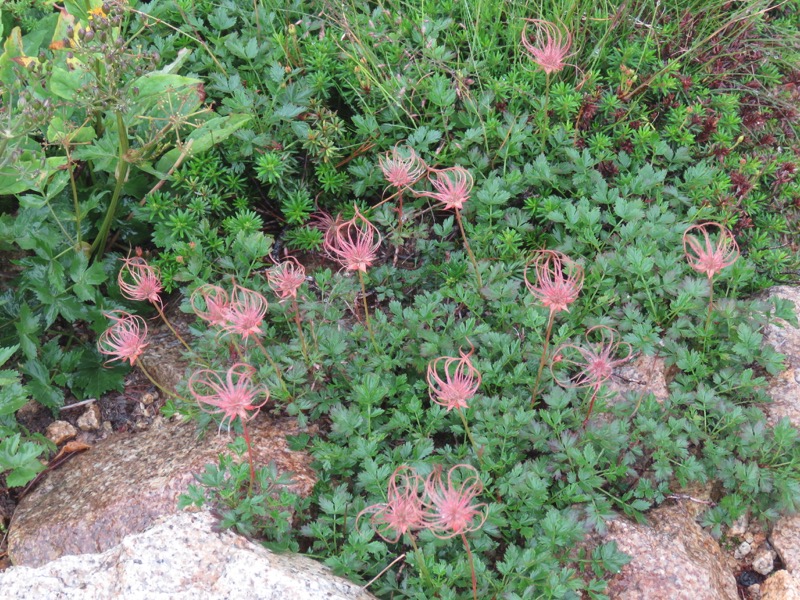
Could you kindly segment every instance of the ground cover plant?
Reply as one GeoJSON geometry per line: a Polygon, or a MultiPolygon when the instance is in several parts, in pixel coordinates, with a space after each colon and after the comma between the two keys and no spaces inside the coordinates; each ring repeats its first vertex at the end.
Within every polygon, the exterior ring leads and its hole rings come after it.
{"type": "Polygon", "coordinates": [[[788,421],[770,429],[764,418],[766,377],[781,372],[783,356],[762,343],[764,326],[778,318],[797,323],[787,302],[756,295],[775,282],[796,282],[799,191],[797,176],[798,4],[698,2],[661,3],[466,3],[192,2],[66,2],[44,27],[34,18],[50,4],[17,2],[1,15],[6,41],[0,67],[5,142],[15,157],[0,163],[2,249],[20,270],[2,299],[4,357],[18,356],[19,372],[3,370],[0,411],[7,436],[0,462],[9,486],[22,485],[40,446],[12,417],[31,392],[51,408],[119,386],[124,368],[98,371],[102,363],[139,367],[150,317],[162,318],[168,292],[198,319],[184,347],[192,365],[178,390],[163,390],[165,414],[189,414],[208,435],[230,432],[234,456],[208,466],[182,503],[215,506],[225,523],[280,549],[307,552],[382,597],[603,597],[604,580],[629,560],[611,544],[581,552],[579,541],[617,514],[646,520],[646,511],[689,484],[717,482],[718,495],[702,521],[714,533],[747,511],[765,521],[799,508],[800,443],[788,421]],[[296,499],[281,486],[291,478],[253,460],[248,422],[283,413],[318,426],[320,434],[293,436],[290,445],[311,452],[318,481],[310,498],[296,499]],[[618,390],[613,373],[643,356],[663,358],[668,369],[669,398],[618,390]],[[110,51],[109,90],[78,89],[76,72],[104,57],[110,51]],[[149,81],[157,101],[135,105],[149,81]]]}

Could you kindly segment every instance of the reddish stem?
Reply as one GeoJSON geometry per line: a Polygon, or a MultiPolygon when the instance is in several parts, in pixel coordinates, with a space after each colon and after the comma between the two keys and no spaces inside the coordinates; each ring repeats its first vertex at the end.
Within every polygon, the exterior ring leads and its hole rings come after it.
{"type": "Polygon", "coordinates": [[[255,479],[255,471],[253,453],[248,429],[245,421],[242,419],[242,426],[244,437],[246,443],[250,468],[250,483],[248,489],[248,495],[251,494],[255,479]]]}
{"type": "Polygon", "coordinates": [[[463,543],[467,553],[471,571],[472,588],[473,594],[473,599],[477,600],[477,580],[474,566],[474,562],[472,553],[469,546],[468,542],[464,533],[462,533],[461,536],[463,543]]]}

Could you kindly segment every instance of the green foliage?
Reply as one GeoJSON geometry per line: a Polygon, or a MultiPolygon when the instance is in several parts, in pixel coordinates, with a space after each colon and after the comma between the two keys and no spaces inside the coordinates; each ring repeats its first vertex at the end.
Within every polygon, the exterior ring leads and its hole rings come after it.
{"type": "MultiPolygon", "coordinates": [[[[701,518],[714,533],[747,511],[765,521],[798,509],[800,466],[798,432],[784,420],[771,428],[764,415],[768,378],[782,371],[784,357],[763,342],[766,326],[794,318],[787,302],[757,300],[754,293],[797,274],[798,190],[793,62],[797,6],[697,2],[572,5],[566,12],[545,4],[445,2],[435,4],[296,1],[247,3],[156,0],[129,12],[106,34],[133,63],[109,62],[108,107],[93,97],[77,108],[74,101],[99,82],[86,68],[48,72],[58,49],[29,59],[54,36],[10,37],[0,75],[16,73],[21,60],[46,84],[43,92],[22,89],[4,106],[36,108],[9,138],[24,177],[5,181],[16,202],[0,218],[0,250],[20,248],[18,286],[1,298],[5,344],[19,344],[25,383],[10,374],[9,408],[29,392],[52,409],[63,403],[64,388],[81,397],[115,385],[117,372],[87,380],[100,358],[56,329],[64,323],[103,329],[101,310],[118,307],[114,261],[96,244],[92,263],[81,240],[102,239],[115,198],[130,220],[112,222],[124,244],[153,246],[165,288],[189,294],[202,282],[237,282],[270,298],[259,344],[228,344],[214,328],[193,327],[196,364],[223,370],[235,359],[259,366],[254,377],[271,390],[269,412],[291,415],[316,430],[289,438],[290,448],[310,452],[318,481],[308,499],[291,497],[274,467],[259,467],[253,487],[241,437],[232,445],[235,455],[208,466],[182,504],[214,505],[226,525],[265,538],[276,549],[303,550],[360,583],[380,597],[469,597],[473,563],[480,597],[603,598],[604,582],[628,560],[613,543],[578,552],[577,543],[618,514],[645,521],[648,510],[690,484],[714,482],[721,498],[701,518]],[[468,535],[472,564],[459,537],[444,541],[423,530],[392,544],[376,536],[362,510],[387,501],[387,479],[403,464],[423,475],[459,463],[478,468],[488,519],[468,535]],[[580,344],[588,327],[613,326],[638,355],[664,359],[669,375],[667,398],[626,389],[621,377],[592,391],[560,387],[549,368],[561,344],[580,344]],[[432,186],[424,179],[398,193],[383,177],[380,160],[397,145],[410,147],[431,168],[464,167],[476,182],[458,216],[427,196],[432,186]],[[355,206],[378,228],[384,240],[376,262],[357,275],[330,268],[318,254],[325,238],[319,211],[350,218],[355,206]],[[579,298],[548,327],[549,312],[529,294],[522,276],[531,252],[556,248],[583,266],[586,276],[579,298]],[[710,281],[686,264],[681,237],[687,226],[710,219],[731,228],[742,250],[740,259],[710,281]],[[429,361],[469,350],[483,381],[462,416],[431,402],[426,378],[429,361]],[[519,44],[524,17],[558,19],[574,35],[569,67],[546,76],[519,44]],[[295,303],[275,296],[260,270],[285,250],[301,250],[308,269],[295,303]],[[120,153],[120,132],[130,145],[120,153]]],[[[214,420],[194,405],[175,398],[168,407],[210,426],[214,420]]],[[[98,54],[75,48],[76,59],[94,65],[98,54]]]]}
{"type": "MultiPolygon", "coordinates": [[[[6,485],[10,487],[21,487],[26,485],[46,468],[37,458],[45,451],[53,445],[41,435],[24,437],[13,417],[14,413],[28,401],[32,390],[21,384],[21,376],[16,369],[2,369],[0,373],[0,435],[3,439],[0,443],[0,475],[4,474],[6,485]]],[[[0,348],[0,368],[17,352],[18,346],[0,348]]]]}
{"type": "Polygon", "coordinates": [[[179,499],[179,510],[189,506],[201,507],[210,503],[220,514],[222,527],[235,529],[246,536],[261,535],[265,540],[264,544],[273,551],[299,551],[298,542],[288,535],[291,530],[293,516],[308,507],[308,501],[289,491],[288,487],[293,484],[290,474],[278,474],[274,463],[257,469],[254,488],[249,489],[249,466],[245,457],[246,449],[244,438],[239,437],[229,445],[232,454],[221,454],[217,465],[207,464],[203,474],[196,477],[203,489],[193,484],[189,486],[189,491],[179,499]]]}

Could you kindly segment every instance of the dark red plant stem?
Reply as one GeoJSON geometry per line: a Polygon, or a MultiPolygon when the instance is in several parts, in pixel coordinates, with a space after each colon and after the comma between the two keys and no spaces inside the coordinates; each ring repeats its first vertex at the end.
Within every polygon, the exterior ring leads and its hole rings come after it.
{"type": "Polygon", "coordinates": [[[250,468],[250,482],[248,490],[248,496],[252,491],[255,479],[255,471],[253,453],[248,429],[245,421],[242,419],[242,424],[243,432],[247,448],[250,468]]]}
{"type": "Polygon", "coordinates": [[[582,427],[585,427],[592,413],[593,407],[598,393],[601,385],[596,385],[592,387],[593,391],[586,417],[585,418],[582,424],[582,427]]]}
{"type": "Polygon", "coordinates": [[[467,553],[470,565],[472,585],[473,597],[474,600],[477,600],[477,580],[474,565],[473,555],[472,554],[468,542],[464,533],[462,533],[461,536],[463,543],[467,553]]]}

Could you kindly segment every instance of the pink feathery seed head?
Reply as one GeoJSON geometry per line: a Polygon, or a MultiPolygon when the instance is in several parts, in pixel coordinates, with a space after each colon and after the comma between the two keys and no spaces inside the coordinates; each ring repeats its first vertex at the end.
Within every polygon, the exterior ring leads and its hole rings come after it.
{"type": "Polygon", "coordinates": [[[278,296],[282,302],[290,298],[296,298],[298,290],[304,282],[306,277],[305,268],[293,257],[288,257],[286,260],[270,268],[266,273],[266,277],[271,288],[278,296]]]}
{"type": "Polygon", "coordinates": [[[341,264],[344,269],[348,270],[365,272],[377,259],[377,255],[382,239],[376,227],[355,207],[355,212],[353,218],[334,226],[326,233],[323,247],[330,258],[341,264]]]}
{"type": "Polygon", "coordinates": [[[448,412],[454,409],[468,408],[468,401],[474,397],[481,384],[481,375],[473,365],[470,356],[474,353],[474,348],[467,353],[459,350],[460,357],[440,357],[430,362],[427,368],[427,380],[429,387],[429,394],[432,401],[446,408],[448,412]],[[440,372],[444,373],[444,378],[440,376],[440,372]]]}
{"type": "Polygon", "coordinates": [[[145,341],[148,333],[147,324],[142,317],[121,311],[115,311],[104,315],[113,322],[108,328],[98,339],[97,346],[99,352],[112,357],[107,362],[114,360],[129,361],[132,366],[148,345],[145,341]]]}
{"type": "Polygon", "coordinates": [[[622,341],[618,332],[614,329],[603,325],[599,325],[588,329],[585,335],[587,344],[580,346],[565,344],[559,347],[554,354],[561,359],[553,363],[560,365],[560,370],[567,370],[566,377],[561,377],[555,372],[551,363],[551,371],[557,384],[566,388],[592,388],[596,390],[611,377],[615,368],[630,360],[633,355],[633,347],[628,343],[622,341]],[[615,358],[619,352],[622,347],[624,356],[620,358],[615,358]]]}
{"type": "Polygon", "coordinates": [[[252,381],[255,370],[252,366],[242,363],[236,363],[230,367],[224,375],[208,369],[199,370],[191,375],[188,382],[189,391],[202,410],[211,414],[222,415],[220,430],[227,420],[228,432],[234,419],[239,418],[243,423],[255,417],[269,399],[269,390],[264,386],[254,385],[252,381]],[[261,403],[256,401],[263,396],[261,403]]]}
{"type": "Polygon", "coordinates": [[[190,300],[193,310],[198,317],[214,326],[224,326],[228,319],[229,303],[228,293],[222,288],[218,286],[209,284],[204,284],[195,289],[191,296],[190,300]]]}
{"type": "Polygon", "coordinates": [[[569,305],[576,300],[582,288],[584,277],[584,272],[582,267],[560,252],[549,250],[540,250],[535,253],[533,257],[525,266],[524,275],[525,284],[530,292],[546,307],[553,313],[564,311],[569,311],[569,305]],[[529,273],[532,269],[535,276],[535,284],[529,277],[529,273]]]}
{"type": "Polygon", "coordinates": [[[548,21],[539,19],[525,19],[521,39],[523,46],[529,53],[536,64],[545,71],[548,75],[562,70],[566,64],[565,59],[569,57],[572,40],[571,33],[560,26],[548,21]],[[534,30],[531,35],[528,30],[529,25],[533,26],[534,30]]]}
{"type": "Polygon", "coordinates": [[[239,335],[245,340],[252,335],[258,336],[262,333],[260,329],[268,307],[268,303],[264,296],[257,292],[234,284],[225,321],[222,326],[224,330],[239,335]]]}
{"type": "Polygon", "coordinates": [[[379,156],[379,164],[385,178],[391,186],[400,189],[408,188],[419,180],[427,173],[428,169],[427,165],[417,154],[413,148],[407,146],[407,151],[402,154],[396,145],[391,152],[384,156],[379,156]]]}
{"type": "Polygon", "coordinates": [[[695,270],[706,275],[710,280],[723,269],[733,264],[739,258],[739,247],[732,233],[718,222],[706,222],[688,227],[685,231],[683,237],[683,247],[689,265],[695,270]],[[712,237],[716,237],[716,241],[712,241],[712,237]]]}
{"type": "Polygon", "coordinates": [[[147,263],[145,259],[138,256],[132,257],[121,259],[124,263],[118,275],[118,284],[124,297],[130,300],[141,301],[148,301],[161,307],[160,293],[163,288],[157,269],[147,263]]]}
{"type": "Polygon", "coordinates": [[[429,180],[435,191],[418,193],[419,196],[429,197],[443,203],[443,209],[449,209],[460,210],[469,198],[473,185],[473,179],[471,173],[462,167],[457,166],[443,169],[431,170],[433,176],[429,175],[429,180]]]}
{"type": "Polygon", "coordinates": [[[324,211],[320,211],[311,215],[309,222],[309,226],[319,230],[326,235],[344,222],[344,220],[339,213],[336,217],[324,211]]]}
{"type": "Polygon", "coordinates": [[[459,464],[449,469],[446,483],[442,477],[442,468],[439,464],[425,481],[424,488],[425,495],[424,504],[425,511],[424,520],[425,525],[437,538],[446,539],[480,529],[483,525],[488,515],[486,503],[473,504],[474,499],[483,492],[483,485],[475,468],[465,464],[459,464]]]}
{"type": "Polygon", "coordinates": [[[356,521],[366,514],[370,514],[370,523],[376,533],[388,543],[397,543],[405,533],[420,529],[424,526],[423,521],[423,502],[419,492],[424,482],[412,467],[400,466],[394,472],[389,481],[387,493],[387,502],[366,507],[357,517],[356,521]]]}

